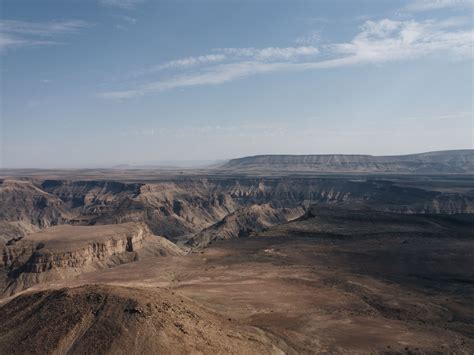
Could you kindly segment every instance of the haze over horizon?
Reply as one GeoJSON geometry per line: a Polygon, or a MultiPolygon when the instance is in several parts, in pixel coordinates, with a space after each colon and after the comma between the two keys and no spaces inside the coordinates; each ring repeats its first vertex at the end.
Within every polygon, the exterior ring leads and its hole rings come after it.
{"type": "Polygon", "coordinates": [[[0,119],[0,168],[26,168],[93,167],[159,161],[213,161],[260,154],[350,154],[395,155],[441,150],[473,149],[473,2],[469,0],[407,1],[228,1],[199,0],[187,2],[139,0],[55,1],[44,2],[3,0],[0,23],[1,114],[0,119]]]}

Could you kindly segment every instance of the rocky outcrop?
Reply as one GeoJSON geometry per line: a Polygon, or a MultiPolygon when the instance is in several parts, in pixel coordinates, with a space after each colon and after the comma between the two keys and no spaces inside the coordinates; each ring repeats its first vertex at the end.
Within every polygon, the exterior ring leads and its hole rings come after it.
{"type": "Polygon", "coordinates": [[[146,253],[152,252],[156,255],[179,255],[183,252],[175,245],[162,237],[154,236],[144,224],[131,224],[104,226],[61,226],[53,227],[39,233],[31,234],[19,241],[3,247],[0,251],[2,257],[0,261],[1,291],[5,294],[12,294],[32,286],[38,283],[73,277],[82,273],[133,261],[140,257],[142,249],[146,249],[146,253]]]}

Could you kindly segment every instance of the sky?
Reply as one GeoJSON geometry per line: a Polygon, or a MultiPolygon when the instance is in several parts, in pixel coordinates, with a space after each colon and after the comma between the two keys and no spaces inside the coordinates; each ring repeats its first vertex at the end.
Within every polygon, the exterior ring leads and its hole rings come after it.
{"type": "Polygon", "coordinates": [[[47,168],[108,167],[120,164],[144,164],[168,161],[212,161],[259,154],[357,154],[390,155],[452,149],[473,149],[473,0],[177,0],[1,0],[0,20],[0,168],[47,168]]]}

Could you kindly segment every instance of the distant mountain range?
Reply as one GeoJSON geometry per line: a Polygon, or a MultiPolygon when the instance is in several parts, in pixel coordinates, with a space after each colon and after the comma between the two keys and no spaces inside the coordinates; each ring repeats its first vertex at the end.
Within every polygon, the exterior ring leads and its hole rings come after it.
{"type": "Polygon", "coordinates": [[[310,172],[333,173],[399,173],[422,174],[474,174],[474,150],[448,150],[406,155],[386,156],[358,155],[335,154],[325,155],[261,155],[232,159],[219,167],[223,170],[233,172],[242,171],[255,172],[259,171],[284,172],[310,172]]]}

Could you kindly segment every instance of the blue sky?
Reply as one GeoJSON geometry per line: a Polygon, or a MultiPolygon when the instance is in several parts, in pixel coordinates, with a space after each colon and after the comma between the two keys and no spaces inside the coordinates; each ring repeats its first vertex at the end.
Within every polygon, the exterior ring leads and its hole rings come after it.
{"type": "Polygon", "coordinates": [[[436,150],[473,148],[473,0],[394,1],[370,0],[289,0],[285,1],[257,0],[97,0],[81,1],[2,0],[0,27],[1,120],[0,167],[89,167],[176,160],[211,160],[258,154],[401,154],[436,150]]]}

